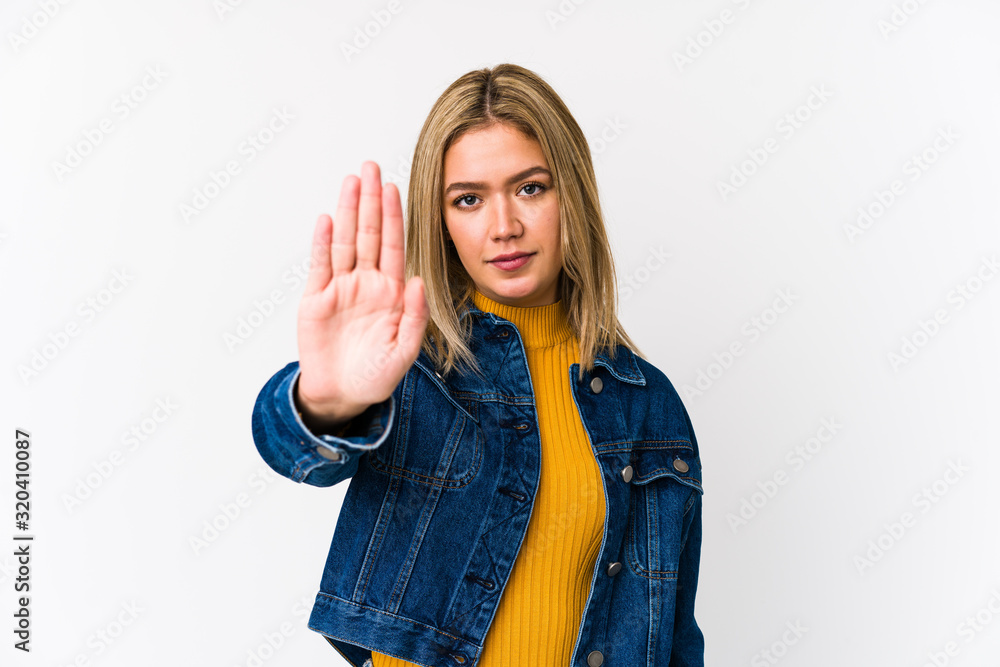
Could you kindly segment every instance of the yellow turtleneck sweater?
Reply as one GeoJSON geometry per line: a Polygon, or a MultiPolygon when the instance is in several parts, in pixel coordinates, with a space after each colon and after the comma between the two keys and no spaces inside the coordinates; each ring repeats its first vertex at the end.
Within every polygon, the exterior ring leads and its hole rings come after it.
{"type": "MultiPolygon", "coordinates": [[[[579,362],[579,341],[569,325],[562,302],[533,307],[518,307],[501,304],[476,291],[472,300],[476,307],[515,323],[523,341],[535,396],[541,443],[541,476],[527,532],[487,636],[479,665],[483,667],[511,667],[517,665],[564,665],[569,664],[589,592],[591,578],[602,538],[606,508],[600,471],[571,393],[569,366],[579,362]]],[[[373,652],[373,667],[417,667],[415,663],[373,652]]]]}

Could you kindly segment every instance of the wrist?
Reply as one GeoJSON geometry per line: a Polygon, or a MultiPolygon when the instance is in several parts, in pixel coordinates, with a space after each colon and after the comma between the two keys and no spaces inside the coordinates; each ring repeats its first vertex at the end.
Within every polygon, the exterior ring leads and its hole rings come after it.
{"type": "Polygon", "coordinates": [[[333,406],[320,407],[315,403],[305,398],[300,391],[297,378],[292,392],[295,408],[300,418],[310,431],[316,434],[327,434],[342,438],[348,429],[353,418],[362,411],[352,412],[349,407],[333,406]]]}

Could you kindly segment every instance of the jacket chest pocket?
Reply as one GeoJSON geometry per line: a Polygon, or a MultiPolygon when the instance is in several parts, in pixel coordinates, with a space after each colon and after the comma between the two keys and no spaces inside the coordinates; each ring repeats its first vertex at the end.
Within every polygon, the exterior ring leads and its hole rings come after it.
{"type": "Polygon", "coordinates": [[[419,378],[411,389],[409,397],[404,394],[404,403],[396,436],[369,452],[369,464],[375,470],[418,483],[456,489],[467,484],[476,476],[483,459],[483,439],[478,423],[478,402],[470,400],[463,401],[461,410],[435,385],[424,378],[419,378]]]}
{"type": "Polygon", "coordinates": [[[626,544],[627,559],[632,571],[641,576],[654,579],[676,580],[679,560],[684,544],[684,515],[690,510],[699,494],[703,493],[700,462],[690,445],[680,443],[675,446],[649,448],[637,447],[633,449],[631,486],[626,544]]]}

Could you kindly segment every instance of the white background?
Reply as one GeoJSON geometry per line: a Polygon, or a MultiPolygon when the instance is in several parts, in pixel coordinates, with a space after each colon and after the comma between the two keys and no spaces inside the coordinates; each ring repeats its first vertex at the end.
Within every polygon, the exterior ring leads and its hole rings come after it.
{"type": "Polygon", "coordinates": [[[257,665],[346,665],[306,623],[346,484],[320,490],[274,476],[256,452],[249,427],[253,402],[266,379],[296,356],[295,315],[302,287],[293,270],[305,260],[317,214],[334,210],[341,180],[372,158],[403,191],[417,133],[434,100],[450,82],[471,69],[512,61],[538,72],[561,95],[590,139],[619,277],[637,285],[622,300],[621,319],[640,347],[682,393],[698,435],[704,471],[704,540],[697,608],[709,665],[925,665],[996,665],[1000,650],[1000,505],[997,384],[1000,283],[989,263],[999,259],[1000,7],[993,0],[654,2],[451,3],[403,0],[393,16],[382,3],[244,1],[227,12],[211,0],[159,3],[92,0],[61,4],[50,19],[37,2],[6,0],[0,12],[0,278],[3,320],[2,404],[0,606],[4,665],[257,665]],[[31,431],[32,654],[14,650],[14,428],[31,431]],[[241,170],[194,216],[181,213],[231,159],[241,170]],[[277,109],[294,117],[250,160],[244,141],[267,126],[277,109]],[[372,11],[392,18],[353,56],[343,51],[373,19],[372,11]],[[771,138],[778,147],[761,166],[744,163],[771,138]],[[251,316],[258,325],[237,346],[226,340],[251,316]],[[861,206],[881,214],[850,234],[861,206]],[[787,456],[819,434],[800,467],[787,456]],[[276,291],[281,301],[262,318],[251,314],[276,291]],[[151,421],[158,401],[174,405],[165,421],[151,421]],[[780,290],[793,305],[769,313],[780,290]],[[75,168],[60,169],[74,150],[84,154],[75,168]],[[112,130],[87,146],[104,118],[112,130]],[[266,638],[292,629],[271,652],[266,638]],[[786,632],[789,622],[808,629],[798,638],[786,632]],[[147,429],[130,449],[125,433],[147,429]],[[723,197],[719,182],[742,183],[723,197]],[[822,420],[838,424],[831,439],[822,420]]]}

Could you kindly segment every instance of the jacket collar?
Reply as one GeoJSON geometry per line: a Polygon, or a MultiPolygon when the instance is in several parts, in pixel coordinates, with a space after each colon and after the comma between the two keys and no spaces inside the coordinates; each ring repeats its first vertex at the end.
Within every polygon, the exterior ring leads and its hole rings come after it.
{"type": "MultiPolygon", "coordinates": [[[[618,345],[615,358],[609,356],[606,348],[601,349],[596,353],[594,362],[595,366],[603,366],[615,377],[622,381],[642,386],[646,384],[645,378],[638,366],[634,352],[624,345],[618,345]]],[[[469,299],[458,311],[458,318],[460,322],[466,315],[471,315],[477,319],[484,318],[495,325],[508,324],[513,327],[513,323],[492,313],[481,310],[469,299]]]]}

